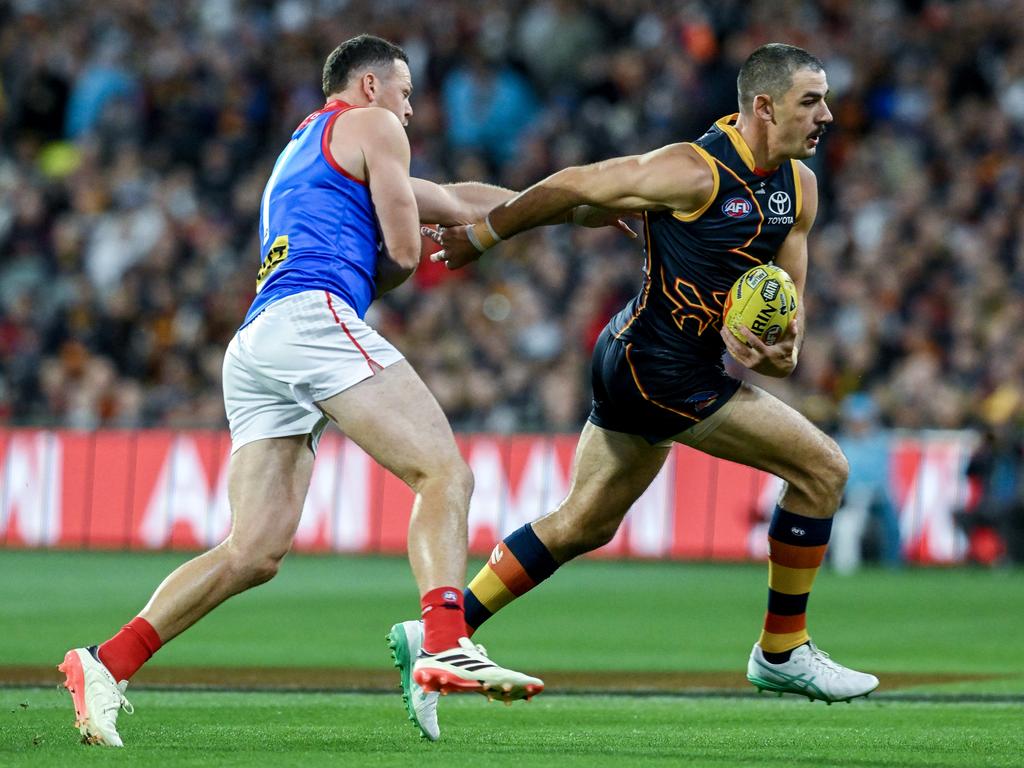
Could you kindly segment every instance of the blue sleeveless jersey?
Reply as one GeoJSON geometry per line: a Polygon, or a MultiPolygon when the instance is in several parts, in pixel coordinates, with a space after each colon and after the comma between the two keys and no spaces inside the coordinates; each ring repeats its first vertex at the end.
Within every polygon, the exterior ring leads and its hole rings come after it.
{"type": "Polygon", "coordinates": [[[271,303],[283,297],[309,290],[326,290],[342,298],[362,319],[375,294],[374,276],[382,239],[367,185],[348,174],[336,163],[329,150],[331,127],[339,116],[353,107],[341,101],[332,101],[306,118],[293,133],[291,140],[277,160],[263,193],[260,218],[261,265],[257,277],[257,294],[242,324],[243,328],[271,303]]]}

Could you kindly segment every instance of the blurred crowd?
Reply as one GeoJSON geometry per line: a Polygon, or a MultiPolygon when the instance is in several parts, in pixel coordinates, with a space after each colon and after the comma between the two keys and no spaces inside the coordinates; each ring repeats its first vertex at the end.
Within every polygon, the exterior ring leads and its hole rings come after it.
{"type": "MultiPolygon", "coordinates": [[[[276,0],[96,0],[86,5],[58,0],[0,1],[0,425],[223,427],[220,378],[221,355],[255,292],[259,196],[275,159],[297,122],[323,103],[319,75],[326,55],[342,40],[366,30],[404,45],[416,85],[411,126],[414,174],[437,181],[486,180],[519,190],[559,168],[697,138],[714,119],[735,111],[735,75],[746,54],[766,41],[804,46],[825,62],[836,121],[812,162],[821,191],[805,305],[808,333],[798,369],[791,380],[760,382],[831,429],[849,395],[869,396],[883,425],[908,428],[1016,425],[1024,412],[1024,6],[1019,0],[690,0],[276,0]]],[[[367,318],[404,352],[461,430],[577,431],[589,408],[589,351],[603,323],[641,286],[640,246],[617,233],[561,226],[522,235],[460,274],[425,264],[409,283],[376,304],[367,318]]]]}

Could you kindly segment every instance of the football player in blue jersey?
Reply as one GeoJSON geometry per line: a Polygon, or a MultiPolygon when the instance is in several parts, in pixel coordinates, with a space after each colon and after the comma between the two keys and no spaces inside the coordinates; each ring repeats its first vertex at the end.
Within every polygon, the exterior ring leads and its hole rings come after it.
{"type": "Polygon", "coordinates": [[[770,525],[769,599],[764,626],[748,660],[747,677],[758,689],[799,694],[829,702],[867,695],[879,684],[877,678],[838,665],[812,643],[805,624],[808,596],[827,547],[833,515],[842,497],[848,466],[837,444],[791,407],[757,387],[734,379],[723,368],[725,350],[747,368],[769,376],[785,377],[796,367],[804,322],[794,317],[782,338],[770,347],[745,328],[746,345],[722,326],[723,299],[735,280],[753,265],[773,262],[793,276],[801,300],[807,275],[808,235],[817,210],[817,179],[801,160],[813,156],[832,116],[826,102],[828,79],[819,60],[799,47],[773,43],[754,50],[737,76],[739,113],[720,119],[696,142],[672,144],[648,153],[562,170],[492,210],[481,222],[440,233],[444,250],[435,256],[455,269],[474,260],[500,240],[543,223],[582,204],[643,213],[647,259],[641,291],[607,326],[595,347],[592,366],[593,408],[578,443],[569,494],[554,512],[518,530],[498,544],[490,561],[471,582],[465,596],[466,618],[474,628],[571,559],[610,542],[629,508],[657,476],[673,443],[687,444],[709,454],[773,473],[787,482],[770,525]]]}
{"type": "MultiPolygon", "coordinates": [[[[317,442],[328,421],[334,421],[347,436],[416,492],[408,536],[408,554],[421,597],[422,620],[396,624],[389,636],[410,715],[425,737],[437,739],[436,702],[438,692],[474,691],[511,702],[542,691],[543,681],[500,666],[466,638],[463,607],[468,511],[473,479],[437,401],[400,353],[362,319],[371,301],[412,273],[421,257],[420,221],[453,225],[477,221],[512,192],[477,182],[443,186],[410,177],[410,146],[404,128],[413,114],[411,73],[403,50],[380,38],[363,34],[336,47],[323,67],[324,105],[298,125],[275,164],[262,197],[256,298],[225,355],[223,383],[232,443],[228,488],[232,519],[230,533],[221,544],[179,567],[161,583],[141,612],[106,643],[69,650],[60,666],[74,701],[77,724],[87,742],[121,747],[116,716],[130,707],[124,694],[127,681],[157,650],[231,596],[272,579],[293,542],[309,485],[317,442]]],[[[584,223],[602,225],[600,214],[584,223]]]]}

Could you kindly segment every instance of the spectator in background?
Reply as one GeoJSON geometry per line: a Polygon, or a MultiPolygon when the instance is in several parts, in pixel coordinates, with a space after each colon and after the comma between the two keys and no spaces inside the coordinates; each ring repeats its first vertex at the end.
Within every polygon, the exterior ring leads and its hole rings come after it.
{"type": "Polygon", "coordinates": [[[470,150],[482,153],[492,167],[501,167],[509,163],[516,154],[520,138],[529,128],[536,115],[536,97],[526,79],[506,63],[490,61],[484,51],[476,50],[461,64],[450,72],[440,86],[447,120],[447,135],[451,148],[458,152],[470,150]]]}
{"type": "Polygon", "coordinates": [[[122,63],[125,42],[115,32],[100,43],[94,57],[84,67],[72,87],[66,115],[65,134],[69,139],[78,139],[91,132],[104,117],[104,110],[121,99],[132,99],[136,94],[136,80],[122,63]]]}
{"type": "Polygon", "coordinates": [[[1002,561],[1019,564],[1024,563],[1024,465],[1024,448],[1018,424],[1007,422],[985,431],[983,439],[969,461],[966,471],[976,500],[955,517],[969,539],[968,557],[975,562],[989,566],[1002,561]]]}
{"type": "Polygon", "coordinates": [[[870,522],[876,522],[877,560],[889,567],[899,566],[902,561],[899,520],[890,495],[890,436],[881,428],[877,406],[870,394],[859,392],[847,395],[841,406],[841,425],[836,439],[847,459],[850,469],[843,502],[835,517],[829,554],[832,567],[841,573],[852,573],[861,566],[866,540],[871,537],[870,522]]]}
{"type": "MultiPolygon", "coordinates": [[[[826,419],[850,391],[870,389],[886,425],[961,429],[985,423],[984,402],[1024,374],[1024,118],[1024,45],[1016,3],[975,0],[966,14],[950,3],[709,0],[659,4],[650,0],[439,0],[419,4],[360,1],[309,3],[99,1],[66,13],[66,2],[0,3],[0,345],[0,417],[5,423],[61,425],[67,418],[38,382],[41,369],[60,362],[65,342],[75,339],[113,372],[98,378],[116,394],[77,404],[83,423],[224,427],[223,415],[208,406],[219,390],[206,358],[225,347],[254,290],[246,268],[258,244],[252,224],[277,150],[299,120],[319,105],[307,76],[338,40],[371,29],[414,51],[419,121],[411,136],[415,174],[444,180],[484,179],[520,190],[559,168],[677,142],[724,114],[736,68],[759,43],[781,40],[826,50],[836,127],[813,168],[820,182],[820,209],[811,244],[815,284],[806,308],[811,329],[794,378],[768,388],[799,410],[826,419]],[[167,395],[177,380],[189,383],[181,397],[167,395]]],[[[456,429],[549,430],[586,416],[552,409],[559,391],[585,391],[586,372],[543,354],[524,360],[515,353],[522,324],[537,325],[564,350],[585,342],[641,280],[633,247],[609,238],[550,229],[501,246],[506,255],[453,286],[437,278],[428,290],[399,290],[375,307],[393,337],[445,404],[456,429]],[[486,333],[468,333],[484,311],[486,333]],[[459,382],[474,379],[474,396],[460,392],[459,382]],[[428,332],[436,352],[414,342],[428,332]]]]}
{"type": "Polygon", "coordinates": [[[580,80],[587,56],[600,50],[607,31],[587,8],[588,4],[574,0],[542,0],[526,4],[518,24],[518,47],[525,62],[536,82],[547,84],[556,91],[566,88],[572,89],[580,80]]]}

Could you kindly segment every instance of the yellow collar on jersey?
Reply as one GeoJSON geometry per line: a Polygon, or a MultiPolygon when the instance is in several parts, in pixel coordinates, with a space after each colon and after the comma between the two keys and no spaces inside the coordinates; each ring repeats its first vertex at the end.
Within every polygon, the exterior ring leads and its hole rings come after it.
{"type": "Polygon", "coordinates": [[[734,113],[718,119],[715,124],[719,128],[727,135],[738,154],[750,171],[754,172],[756,167],[752,151],[740,133],[735,127],[735,123],[738,119],[740,113],[734,113]]]}

